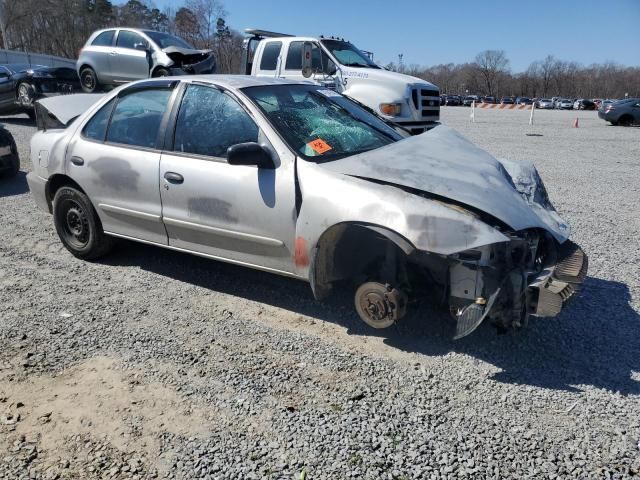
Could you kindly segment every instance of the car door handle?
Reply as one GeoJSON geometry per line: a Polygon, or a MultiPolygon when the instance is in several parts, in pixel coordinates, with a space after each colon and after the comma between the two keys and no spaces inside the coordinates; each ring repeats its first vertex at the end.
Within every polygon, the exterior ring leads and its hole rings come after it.
{"type": "Polygon", "coordinates": [[[72,156],[70,160],[71,162],[72,163],[77,166],[81,166],[84,165],[84,159],[83,159],[80,157],[76,156],[72,156]]]}
{"type": "Polygon", "coordinates": [[[177,173],[173,172],[167,172],[164,174],[164,178],[170,183],[177,184],[182,184],[184,181],[184,177],[181,175],[177,173]]]}

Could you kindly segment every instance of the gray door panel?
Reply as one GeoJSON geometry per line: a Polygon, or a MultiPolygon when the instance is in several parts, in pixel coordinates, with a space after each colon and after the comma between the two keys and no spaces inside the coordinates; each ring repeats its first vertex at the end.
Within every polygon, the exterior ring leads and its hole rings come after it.
{"type": "Polygon", "coordinates": [[[275,170],[259,169],[253,166],[231,166],[224,159],[217,160],[193,158],[163,152],[161,160],[160,174],[163,217],[169,238],[169,245],[240,262],[288,272],[293,272],[293,248],[295,229],[295,195],[292,162],[283,163],[275,170]],[[180,184],[172,183],[164,178],[166,172],[179,173],[185,180],[180,184]]]}
{"type": "Polygon", "coordinates": [[[115,81],[125,82],[149,78],[149,62],[147,56],[147,52],[125,48],[114,48],[115,55],[110,56],[110,61],[111,67],[115,81]]]}
{"type": "Polygon", "coordinates": [[[67,155],[67,164],[68,174],[79,184],[89,197],[101,220],[105,231],[157,243],[167,244],[166,232],[161,221],[161,211],[158,175],[160,153],[156,151],[135,150],[129,147],[104,144],[86,140],[79,135],[71,142],[67,155]],[[75,165],[78,158],[84,161],[82,165],[75,165]]]}

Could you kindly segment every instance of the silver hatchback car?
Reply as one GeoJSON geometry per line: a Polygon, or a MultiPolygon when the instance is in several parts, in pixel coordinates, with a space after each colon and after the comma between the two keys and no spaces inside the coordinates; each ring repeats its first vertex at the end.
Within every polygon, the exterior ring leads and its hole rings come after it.
{"type": "Polygon", "coordinates": [[[215,73],[216,65],[215,58],[210,50],[198,50],[183,40],[167,33],[148,30],[125,28],[113,28],[94,32],[80,52],[76,66],[83,90],[88,93],[99,91],[103,88],[141,79],[174,75],[215,73]]]}
{"type": "Polygon", "coordinates": [[[456,321],[456,337],[467,335],[487,318],[499,329],[525,326],[529,316],[555,316],[580,287],[587,272],[587,258],[579,247],[568,240],[569,228],[551,205],[540,177],[532,164],[496,160],[444,125],[412,138],[335,92],[318,85],[246,76],[197,76],[141,81],[119,89],[96,101],[89,95],[67,96],[64,103],[42,99],[37,113],[59,118],[60,125],[37,132],[30,143],[34,169],[26,178],[39,207],[52,214],[60,240],[73,255],[88,260],[105,255],[119,237],[307,280],[317,300],[325,297],[334,288],[354,287],[356,311],[365,322],[376,328],[388,327],[405,315],[410,295],[427,292],[434,302],[443,302],[456,321]],[[74,106],[86,111],[75,118],[74,106]]]}

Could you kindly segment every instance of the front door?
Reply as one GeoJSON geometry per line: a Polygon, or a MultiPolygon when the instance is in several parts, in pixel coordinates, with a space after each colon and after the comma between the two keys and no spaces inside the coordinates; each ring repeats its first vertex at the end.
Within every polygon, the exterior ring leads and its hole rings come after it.
{"type": "Polygon", "coordinates": [[[168,88],[155,88],[134,91],[115,98],[100,109],[76,134],[67,151],[67,172],[82,188],[88,195],[97,211],[106,232],[167,245],[167,235],[161,220],[161,210],[158,175],[160,160],[160,151],[157,147],[157,140],[162,119],[172,91],[168,88]]]}
{"type": "Polygon", "coordinates": [[[113,72],[114,80],[118,82],[125,82],[148,78],[150,74],[149,48],[149,44],[142,36],[135,32],[127,30],[120,30],[117,37],[113,55],[110,60],[111,67],[113,72]]]}
{"type": "Polygon", "coordinates": [[[226,150],[233,145],[246,142],[257,142],[270,145],[263,133],[242,105],[231,95],[212,86],[192,84],[187,87],[177,116],[173,146],[161,154],[160,175],[163,220],[172,246],[242,263],[285,272],[293,272],[293,245],[295,230],[295,195],[293,154],[288,157],[280,155],[275,169],[262,169],[255,166],[229,165],[226,160],[226,150]]]}
{"type": "Polygon", "coordinates": [[[15,83],[12,79],[11,74],[6,68],[0,66],[0,106],[10,109],[15,108],[15,102],[16,98],[15,89],[15,83]]]}

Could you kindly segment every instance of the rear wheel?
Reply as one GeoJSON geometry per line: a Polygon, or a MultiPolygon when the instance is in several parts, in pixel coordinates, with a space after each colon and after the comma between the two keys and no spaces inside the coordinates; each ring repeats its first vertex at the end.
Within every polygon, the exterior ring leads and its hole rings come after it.
{"type": "Polygon", "coordinates": [[[630,126],[632,123],[633,118],[629,115],[624,115],[619,118],[617,123],[622,126],[630,126]]]}
{"type": "Polygon", "coordinates": [[[98,82],[97,76],[94,70],[90,67],[86,67],[81,70],[80,75],[81,86],[84,92],[89,93],[94,93],[99,91],[100,86],[98,82]]]}
{"type": "Polygon", "coordinates": [[[88,197],[82,192],[70,187],[62,187],[56,192],[53,202],[53,212],[55,228],[64,246],[76,257],[85,260],[92,260],[105,255],[112,249],[113,239],[104,233],[100,220],[88,197]]]}

